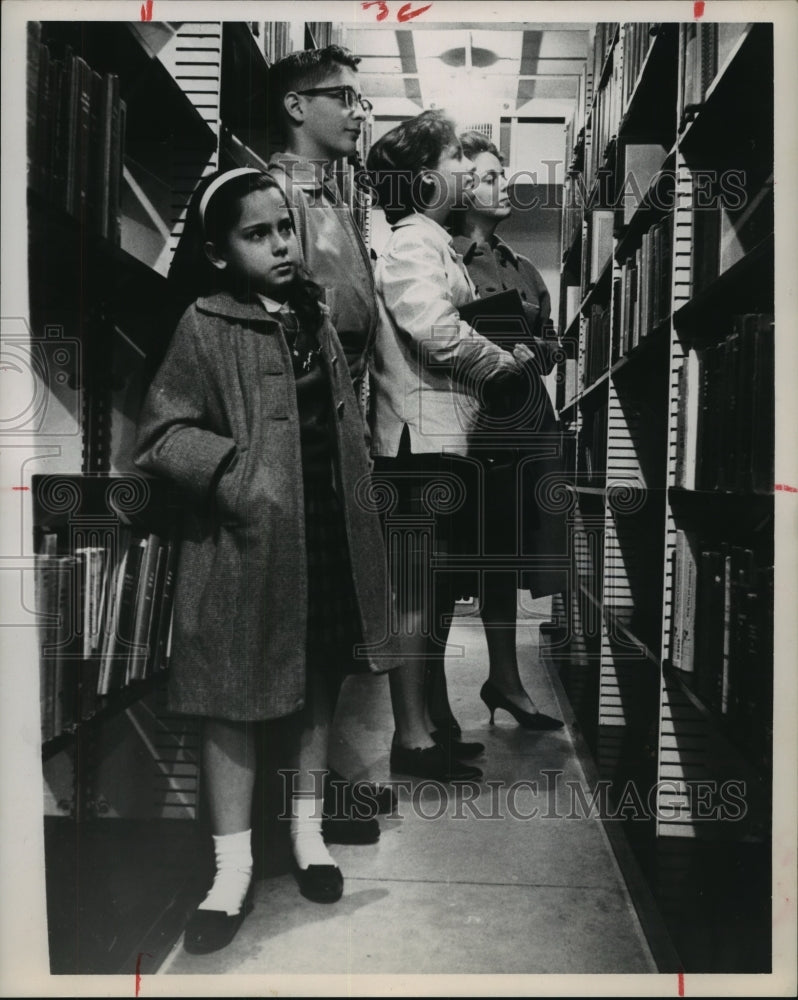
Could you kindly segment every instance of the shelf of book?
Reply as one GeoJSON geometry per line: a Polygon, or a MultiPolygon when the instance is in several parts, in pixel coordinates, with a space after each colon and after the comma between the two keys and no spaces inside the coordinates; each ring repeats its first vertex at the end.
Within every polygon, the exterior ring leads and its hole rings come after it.
{"type": "MultiPolygon", "coordinates": [[[[761,617],[769,603],[767,574],[772,563],[773,197],[770,75],[772,36],[771,25],[719,25],[706,29],[675,25],[625,25],[595,75],[595,96],[587,120],[588,152],[584,167],[591,195],[609,170],[603,197],[586,199],[581,230],[563,255],[561,294],[574,298],[572,275],[580,270],[582,320],[567,327],[578,371],[564,374],[579,388],[558,398],[560,415],[578,438],[573,491],[583,518],[594,508],[590,543],[602,556],[580,561],[570,604],[575,630],[573,656],[598,670],[595,709],[596,739],[603,727],[630,727],[659,716],[662,743],[653,746],[654,780],[669,778],[679,766],[720,774],[717,756],[706,748],[729,724],[726,713],[742,711],[745,726],[760,730],[756,740],[731,738],[740,754],[761,758],[760,774],[767,770],[768,683],[736,662],[740,655],[770,677],[772,624],[761,617]],[[713,640],[700,659],[727,673],[718,690],[727,708],[702,715],[708,743],[690,744],[691,701],[686,709],[669,685],[685,673],[671,674],[674,637],[685,629],[706,644],[702,625],[695,622],[697,598],[680,539],[692,532],[708,553],[723,552],[727,610],[716,600],[709,627],[713,640]],[[592,237],[602,212],[614,211],[611,253],[598,282],[590,280],[592,237]],[[735,193],[708,186],[715,201],[705,213],[700,202],[702,173],[746,172],[735,193]],[[584,313],[598,303],[610,312],[611,342],[607,349],[584,313]],[[577,625],[587,612],[602,614],[599,651],[594,630],[587,644],[577,625]],[[623,108],[617,124],[610,89],[617,86],[619,70],[623,108]],[[690,72],[698,72],[701,101],[692,101],[690,72]],[[611,484],[623,486],[625,509],[620,509],[611,484]],[[622,200],[631,175],[637,183],[628,204],[622,200]],[[763,80],[763,89],[750,86],[755,77],[763,80]],[[744,124],[729,130],[729,118],[744,124]]],[[[696,816],[687,811],[674,824],[654,822],[657,837],[696,836],[696,816]]],[[[710,836],[736,837],[714,827],[710,836]]],[[[579,674],[581,705],[586,682],[579,674]]]]}
{"type": "Polygon", "coordinates": [[[595,394],[601,389],[606,387],[609,379],[609,372],[605,372],[593,382],[574,397],[564,405],[561,412],[564,414],[588,401],[592,401],[595,394]]]}
{"type": "Polygon", "coordinates": [[[763,95],[761,89],[751,86],[751,80],[761,80],[767,86],[773,87],[773,25],[768,23],[709,23],[702,25],[683,25],[680,35],[680,77],[690,79],[693,85],[681,87],[680,147],[688,156],[719,141],[722,147],[730,142],[736,143],[735,130],[728,128],[726,112],[733,105],[749,126],[766,129],[769,117],[772,124],[772,95],[763,95]],[[770,102],[770,116],[766,106],[770,102]]]}
{"type": "Polygon", "coordinates": [[[730,751],[739,761],[739,765],[756,774],[759,779],[770,779],[769,761],[772,749],[764,744],[772,739],[772,733],[762,734],[762,743],[758,747],[751,742],[750,727],[748,734],[734,719],[729,719],[707,704],[705,699],[696,689],[695,674],[674,668],[670,663],[666,662],[663,666],[663,676],[668,683],[677,685],[682,692],[689,700],[693,707],[708,724],[713,727],[728,745],[730,751]]]}
{"type": "Polygon", "coordinates": [[[714,319],[720,313],[727,315],[739,311],[747,305],[765,308],[774,300],[773,274],[774,236],[770,233],[740,259],[713,280],[711,284],[678,309],[673,316],[673,324],[678,331],[697,329],[699,325],[714,319]]]}
{"type": "Polygon", "coordinates": [[[165,681],[166,672],[157,672],[145,678],[129,682],[127,686],[112,695],[99,696],[98,705],[91,715],[71,724],[57,735],[42,740],[42,758],[44,762],[69,747],[87,724],[98,725],[127,709],[153,691],[165,681]]]}
{"type": "Polygon", "coordinates": [[[641,340],[624,354],[612,362],[609,376],[614,377],[624,372],[629,365],[636,366],[650,355],[667,348],[671,330],[671,317],[665,317],[641,340]]]}
{"type": "Polygon", "coordinates": [[[644,135],[673,140],[676,130],[676,114],[678,25],[671,23],[624,25],[623,51],[624,55],[624,76],[635,82],[625,102],[618,130],[619,136],[644,135]],[[632,47],[632,66],[627,70],[629,43],[632,47]],[[640,52],[645,40],[649,43],[642,58],[640,52]]]}
{"type": "Polygon", "coordinates": [[[272,138],[267,127],[273,116],[268,100],[269,89],[268,82],[269,62],[264,52],[258,45],[249,26],[245,23],[225,22],[222,31],[222,66],[220,118],[227,132],[231,133],[263,161],[268,162],[272,138]]]}
{"type": "MultiPolygon", "coordinates": [[[[638,245],[642,234],[672,211],[675,179],[674,172],[676,148],[674,143],[666,153],[662,146],[650,143],[642,143],[635,147],[643,150],[654,149],[654,157],[641,172],[636,161],[627,165],[630,173],[621,177],[615,187],[619,192],[619,199],[623,199],[623,192],[628,189],[631,201],[631,214],[619,223],[617,230],[618,241],[615,253],[618,259],[625,259],[638,245]],[[627,181],[629,175],[634,181],[627,181]]],[[[624,150],[628,149],[630,144],[626,144],[624,150]]]]}
{"type": "Polygon", "coordinates": [[[591,111],[595,110],[596,104],[596,95],[606,84],[609,79],[612,69],[612,57],[620,37],[620,23],[597,23],[593,41],[593,60],[594,64],[593,83],[594,96],[591,106],[591,111]]]}
{"type": "MultiPolygon", "coordinates": [[[[166,275],[185,223],[188,203],[200,182],[218,167],[246,164],[264,168],[271,152],[265,105],[269,64],[303,44],[300,22],[45,22],[29,22],[27,91],[30,350],[54,426],[60,456],[32,477],[28,525],[35,562],[32,578],[39,618],[41,751],[46,786],[45,809],[71,813],[57,820],[58,830],[89,831],[106,845],[111,825],[125,835],[142,816],[198,819],[199,721],[171,715],[165,700],[180,499],[135,472],[129,457],[143,391],[170,337],[172,320],[166,275]],[[109,821],[118,804],[105,803],[100,785],[118,767],[137,789],[124,798],[125,820],[109,821]]],[[[126,916],[112,913],[102,957],[88,970],[84,955],[70,954],[60,918],[52,931],[50,952],[54,971],[118,971],[142,941],[161,949],[162,899],[154,892],[120,931],[126,916]]],[[[80,879],[62,893],[56,877],[48,878],[48,906],[53,914],[79,915],[84,927],[101,920],[103,901],[92,898],[90,914],[80,879]]],[[[343,40],[343,28],[323,21],[308,27],[313,45],[343,40]]],[[[47,872],[62,865],[62,857],[48,840],[47,872]]],[[[179,934],[189,906],[169,930],[169,948],[179,934]]],[[[361,222],[367,228],[368,205],[356,202],[361,222]]],[[[341,179],[355,202],[351,172],[341,179]]],[[[139,860],[151,859],[151,842],[139,860]]],[[[175,893],[163,906],[175,907],[175,893]]]]}
{"type": "Polygon", "coordinates": [[[601,264],[601,269],[595,281],[591,283],[580,305],[580,311],[583,315],[587,315],[592,305],[599,299],[606,297],[613,268],[613,262],[611,257],[601,264]]]}

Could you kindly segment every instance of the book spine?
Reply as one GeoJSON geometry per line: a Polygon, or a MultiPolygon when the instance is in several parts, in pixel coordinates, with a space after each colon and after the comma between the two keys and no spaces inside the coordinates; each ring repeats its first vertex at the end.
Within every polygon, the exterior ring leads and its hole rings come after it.
{"type": "Polygon", "coordinates": [[[125,141],[126,117],[126,102],[120,98],[115,103],[116,111],[112,120],[112,137],[110,171],[109,204],[110,219],[109,224],[109,237],[115,245],[120,245],[122,224],[121,209],[121,199],[125,141]]]}
{"type": "Polygon", "coordinates": [[[158,623],[156,639],[156,648],[153,665],[154,673],[167,667],[167,642],[171,625],[177,560],[179,548],[175,536],[170,536],[166,544],[167,552],[166,556],[162,592],[158,610],[158,623]]]}
{"type": "Polygon", "coordinates": [[[754,442],[752,446],[752,484],[755,493],[768,494],[774,491],[774,436],[775,432],[774,387],[775,372],[773,319],[772,315],[762,314],[757,319],[752,426],[754,435],[754,442]]]}
{"type": "Polygon", "coordinates": [[[75,215],[77,206],[79,143],[80,99],[81,95],[81,66],[83,60],[70,51],[66,60],[66,100],[65,105],[66,115],[65,122],[66,164],[64,202],[63,207],[69,213],[75,215]]]}
{"type": "Polygon", "coordinates": [[[37,127],[39,119],[39,99],[46,100],[41,90],[41,73],[40,62],[44,60],[46,49],[40,43],[41,30],[39,22],[29,20],[26,31],[26,145],[27,183],[29,188],[38,188],[39,172],[39,164],[36,156],[37,148],[37,127]]]}
{"type": "Polygon", "coordinates": [[[682,585],[684,589],[682,605],[683,609],[682,624],[682,660],[681,669],[688,673],[693,673],[695,666],[696,632],[697,575],[698,568],[697,564],[695,542],[689,534],[685,533],[683,562],[682,585]]]}
{"type": "Polygon", "coordinates": [[[683,575],[684,564],[683,553],[683,531],[677,530],[673,555],[673,588],[671,642],[671,663],[674,668],[682,669],[682,627],[683,575]]]}
{"type": "Polygon", "coordinates": [[[158,560],[162,546],[161,537],[151,533],[145,541],[137,583],[136,602],[132,634],[133,647],[130,654],[129,667],[129,676],[132,681],[144,678],[147,672],[151,624],[155,593],[158,560]]]}
{"type": "Polygon", "coordinates": [[[39,649],[39,693],[41,717],[41,741],[47,741],[55,736],[55,672],[54,651],[57,632],[58,598],[58,567],[55,555],[43,555],[35,556],[35,597],[37,614],[39,649]]]}
{"type": "Polygon", "coordinates": [[[723,605],[722,628],[722,664],[721,668],[719,700],[721,713],[725,715],[729,712],[731,636],[731,595],[732,557],[728,546],[724,546],[723,565],[723,605]]]}
{"type": "Polygon", "coordinates": [[[46,194],[50,202],[63,208],[66,200],[66,168],[68,141],[67,136],[67,73],[65,63],[59,60],[50,62],[51,125],[50,132],[50,147],[48,151],[48,182],[46,186],[46,194]]]}
{"type": "Polygon", "coordinates": [[[107,610],[104,637],[101,656],[101,667],[98,685],[98,694],[103,697],[109,694],[120,670],[118,663],[121,653],[121,645],[119,635],[119,618],[123,587],[129,550],[127,532],[123,532],[119,542],[113,565],[109,566],[106,596],[106,604],[107,610]]]}
{"type": "Polygon", "coordinates": [[[131,665],[133,660],[134,642],[134,634],[140,578],[146,541],[143,537],[132,541],[129,549],[122,583],[118,622],[118,635],[121,648],[112,679],[112,688],[124,688],[131,678],[131,665]]]}

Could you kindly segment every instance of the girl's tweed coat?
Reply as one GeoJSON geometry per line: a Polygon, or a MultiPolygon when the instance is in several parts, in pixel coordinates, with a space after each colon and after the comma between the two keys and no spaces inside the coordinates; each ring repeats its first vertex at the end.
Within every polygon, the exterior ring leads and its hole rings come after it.
{"type": "MultiPolygon", "coordinates": [[[[147,396],[141,416],[136,461],[141,469],[176,483],[187,493],[176,593],[170,697],[174,710],[237,720],[271,719],[291,714],[304,706],[307,591],[303,486],[297,402],[290,354],[281,326],[259,303],[243,302],[223,293],[197,300],[185,313],[147,396]]],[[[376,512],[371,508],[368,463],[363,426],[342,349],[327,318],[318,335],[329,378],[338,457],[337,478],[349,542],[353,576],[369,669],[378,673],[399,664],[399,647],[390,630],[391,604],[383,540],[376,512]]]]}

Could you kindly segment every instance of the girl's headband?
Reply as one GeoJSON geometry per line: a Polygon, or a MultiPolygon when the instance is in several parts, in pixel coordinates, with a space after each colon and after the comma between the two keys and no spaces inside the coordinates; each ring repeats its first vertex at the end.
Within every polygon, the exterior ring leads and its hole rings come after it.
{"type": "Polygon", "coordinates": [[[199,216],[201,224],[204,226],[206,211],[212,197],[222,186],[232,179],[249,174],[260,174],[263,172],[255,168],[245,167],[233,169],[222,173],[211,182],[204,192],[199,205],[199,216]]]}

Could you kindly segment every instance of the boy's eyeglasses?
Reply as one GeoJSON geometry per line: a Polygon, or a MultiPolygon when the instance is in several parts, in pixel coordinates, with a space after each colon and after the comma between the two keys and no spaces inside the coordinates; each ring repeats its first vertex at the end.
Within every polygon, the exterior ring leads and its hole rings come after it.
{"type": "Polygon", "coordinates": [[[295,92],[301,95],[313,96],[322,95],[335,97],[343,102],[350,111],[355,110],[360,107],[366,115],[371,114],[373,107],[372,103],[355,92],[353,87],[346,85],[335,87],[324,87],[312,88],[295,92]]]}

